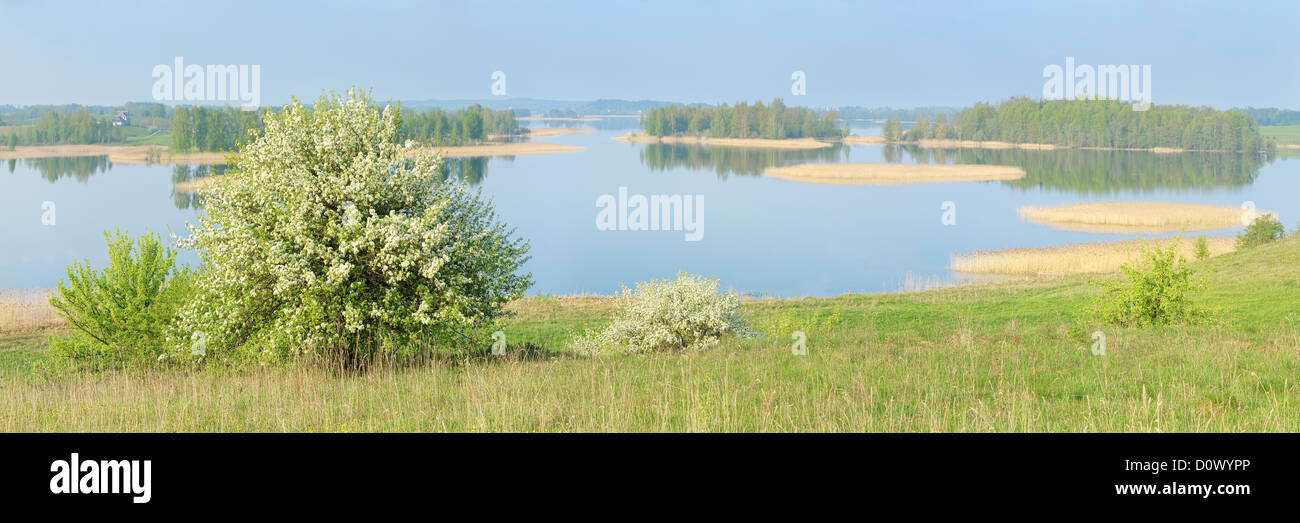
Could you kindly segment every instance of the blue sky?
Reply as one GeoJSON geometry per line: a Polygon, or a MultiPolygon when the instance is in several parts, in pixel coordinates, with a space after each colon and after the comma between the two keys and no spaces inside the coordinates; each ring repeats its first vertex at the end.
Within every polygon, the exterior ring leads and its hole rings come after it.
{"type": "Polygon", "coordinates": [[[785,98],[788,103],[816,106],[862,105],[873,106],[965,105],[1017,95],[1041,96],[1043,68],[1073,55],[1077,63],[1151,65],[1153,102],[1199,105],[1300,108],[1299,2],[1107,2],[851,2],[843,1],[729,2],[612,1],[590,2],[254,2],[48,2],[0,0],[0,104],[70,103],[105,104],[151,100],[152,68],[181,55],[188,64],[260,64],[262,104],[282,104],[292,95],[312,99],[324,89],[370,87],[379,99],[443,99],[490,98],[492,71],[507,73],[507,96],[572,100],[611,98],[706,102],[785,98]],[[807,95],[792,97],[790,75],[798,69],[807,74],[807,95]]]}

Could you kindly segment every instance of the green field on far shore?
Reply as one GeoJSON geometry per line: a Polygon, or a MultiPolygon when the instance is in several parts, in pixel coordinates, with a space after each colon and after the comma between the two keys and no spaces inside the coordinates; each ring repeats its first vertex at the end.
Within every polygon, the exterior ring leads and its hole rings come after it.
{"type": "Polygon", "coordinates": [[[1259,128],[1262,135],[1272,138],[1280,144],[1300,144],[1300,125],[1287,125],[1283,126],[1262,126],[1259,128]]]}

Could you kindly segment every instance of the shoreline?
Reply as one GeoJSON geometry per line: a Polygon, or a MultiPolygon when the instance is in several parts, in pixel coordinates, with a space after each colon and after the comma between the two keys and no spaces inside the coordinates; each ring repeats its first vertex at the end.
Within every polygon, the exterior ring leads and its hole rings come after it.
{"type": "Polygon", "coordinates": [[[930,183],[1001,181],[1020,179],[1027,175],[1021,167],[992,165],[944,165],[877,163],[808,163],[790,166],[770,167],[763,172],[763,176],[794,182],[825,185],[896,185],[930,183]]]}
{"type": "MultiPolygon", "coordinates": [[[[165,146],[117,145],[58,145],[22,146],[12,150],[0,150],[0,161],[107,156],[110,163],[129,165],[171,165],[178,164],[211,165],[227,164],[238,154],[223,152],[197,152],[173,153],[165,146]]],[[[529,142],[513,142],[509,143],[494,143],[466,146],[422,147],[418,149],[444,151],[445,158],[531,155],[573,153],[585,151],[585,147],[549,143],[529,142]]],[[[554,132],[546,132],[531,137],[538,138],[594,132],[590,130],[576,130],[558,129],[554,132]]]]}
{"type": "Polygon", "coordinates": [[[510,143],[471,145],[465,146],[444,146],[418,147],[407,157],[411,157],[422,152],[441,152],[443,158],[461,158],[507,156],[558,154],[578,153],[584,151],[586,147],[542,142],[515,142],[510,143]]]}
{"type": "Polygon", "coordinates": [[[632,132],[614,136],[613,140],[628,143],[664,144],[669,145],[692,145],[726,147],[807,150],[831,147],[834,143],[821,141],[811,138],[784,139],[738,138],[717,138],[702,136],[651,136],[641,132],[632,132]]]}
{"type": "Polygon", "coordinates": [[[13,150],[0,150],[0,160],[85,157],[106,156],[111,163],[121,164],[165,165],[170,164],[203,164],[207,165],[227,163],[227,152],[201,152],[171,153],[168,147],[152,145],[63,144],[65,145],[20,146],[13,150]]]}
{"type": "MultiPolygon", "coordinates": [[[[869,136],[850,135],[844,139],[846,144],[857,145],[875,145],[879,144],[898,145],[911,145],[923,148],[959,149],[963,148],[982,149],[1058,150],[1114,151],[1135,152],[1149,152],[1159,154],[1198,153],[1259,153],[1264,151],[1201,149],[1189,149],[1174,147],[1129,148],[1088,146],[1074,146],[1040,143],[1019,143],[999,141],[984,141],[945,139],[923,139],[915,141],[887,141],[882,138],[873,141],[869,136]]],[[[1295,148],[1300,149],[1300,145],[1287,146],[1279,143],[1277,148],[1295,148]]]]}

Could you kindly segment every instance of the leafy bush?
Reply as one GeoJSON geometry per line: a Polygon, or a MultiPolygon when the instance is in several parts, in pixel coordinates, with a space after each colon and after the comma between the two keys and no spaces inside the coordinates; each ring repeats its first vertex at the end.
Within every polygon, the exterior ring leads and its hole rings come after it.
{"type": "Polygon", "coordinates": [[[598,351],[619,346],[631,352],[642,352],[656,350],[682,350],[703,348],[715,343],[726,334],[746,335],[746,323],[739,314],[740,298],[734,293],[719,294],[717,281],[679,272],[675,280],[654,280],[637,284],[634,292],[624,287],[616,299],[618,317],[602,331],[589,333],[575,340],[575,346],[581,349],[598,351]]]}
{"type": "Polygon", "coordinates": [[[1141,326],[1203,323],[1209,319],[1209,311],[1193,303],[1192,296],[1203,288],[1204,283],[1195,277],[1193,270],[1178,253],[1177,248],[1180,238],[1163,248],[1157,245],[1143,250],[1141,263],[1136,266],[1125,264],[1121,267],[1125,277],[1120,279],[1101,282],[1104,292],[1094,307],[1094,311],[1102,322],[1122,326],[1141,326]]]}
{"type": "Polygon", "coordinates": [[[60,368],[70,367],[97,369],[124,366],[155,361],[164,352],[166,329],[181,305],[192,296],[191,274],[188,270],[175,268],[175,251],[163,245],[156,234],[147,234],[134,239],[119,231],[104,233],[110,261],[109,266],[102,271],[92,269],[88,262],[75,262],[67,267],[67,284],[61,281],[49,301],[74,328],[69,336],[51,339],[48,364],[60,368]]]}
{"type": "Polygon", "coordinates": [[[487,345],[484,329],[502,316],[504,303],[521,296],[531,284],[531,275],[517,275],[529,247],[497,220],[490,204],[458,183],[441,181],[440,159],[410,143],[396,144],[401,109],[394,104],[381,109],[365,93],[350,91],[344,96],[324,95],[308,109],[297,99],[277,114],[268,115],[261,136],[241,150],[229,172],[205,194],[205,213],[181,245],[197,249],[205,265],[196,300],[181,311],[179,324],[172,336],[177,351],[187,350],[192,336],[203,335],[213,356],[282,360],[301,355],[327,355],[347,364],[377,353],[401,353],[448,344],[487,345]]]}
{"type": "Polygon", "coordinates": [[[1205,236],[1198,236],[1194,244],[1194,254],[1197,260],[1203,260],[1209,257],[1210,253],[1207,240],[1205,236]]]}
{"type": "Polygon", "coordinates": [[[1282,237],[1284,233],[1284,227],[1273,214],[1261,214],[1254,219],[1243,232],[1238,235],[1236,245],[1238,249],[1253,247],[1273,241],[1282,237]]]}

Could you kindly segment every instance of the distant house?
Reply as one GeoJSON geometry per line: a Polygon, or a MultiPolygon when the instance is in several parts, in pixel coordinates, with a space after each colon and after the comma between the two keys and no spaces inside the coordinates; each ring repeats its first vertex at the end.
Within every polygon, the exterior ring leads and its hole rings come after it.
{"type": "Polygon", "coordinates": [[[126,126],[130,124],[129,116],[127,111],[118,111],[116,115],[113,120],[112,125],[116,127],[126,126]]]}

